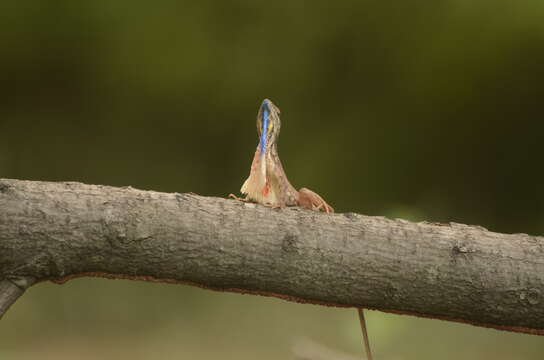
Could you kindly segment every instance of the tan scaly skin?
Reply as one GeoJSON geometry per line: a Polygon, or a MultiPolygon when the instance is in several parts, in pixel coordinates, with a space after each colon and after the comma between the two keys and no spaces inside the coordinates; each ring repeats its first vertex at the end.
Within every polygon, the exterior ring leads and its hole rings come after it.
{"type": "MultiPolygon", "coordinates": [[[[334,209],[318,194],[306,188],[301,188],[298,192],[288,180],[278,155],[277,144],[281,126],[280,111],[270,100],[265,99],[260,107],[257,118],[257,127],[260,141],[254,156],[249,176],[242,186],[241,193],[246,194],[246,198],[240,198],[232,194],[228,196],[241,201],[258,203],[273,208],[282,208],[286,206],[298,206],[317,211],[323,211],[327,213],[333,213],[334,209]]],[[[363,309],[358,309],[366,352],[368,360],[372,360],[363,309]]]]}

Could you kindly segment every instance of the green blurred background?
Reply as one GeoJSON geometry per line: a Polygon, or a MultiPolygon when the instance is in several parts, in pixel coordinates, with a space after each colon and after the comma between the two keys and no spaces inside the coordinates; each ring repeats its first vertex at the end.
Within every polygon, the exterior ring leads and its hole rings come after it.
{"type": "MultiPolygon", "coordinates": [[[[1,1],[0,9],[0,178],[70,181],[217,196],[237,191],[247,175],[257,141],[255,118],[260,101],[268,96],[283,110],[280,154],[293,185],[316,189],[340,212],[348,211],[416,220],[451,221],[481,225],[498,232],[544,233],[544,198],[542,154],[544,75],[544,2],[491,0],[393,1],[171,1],[149,2],[121,1],[1,1]]],[[[262,297],[212,292],[184,286],[80,278],[62,286],[46,283],[34,287],[11,308],[0,324],[0,359],[290,359],[298,345],[308,340],[344,354],[363,357],[356,311],[297,304],[262,297]]],[[[370,312],[368,318],[375,359],[543,359],[544,338],[496,331],[440,321],[370,312]]]]}

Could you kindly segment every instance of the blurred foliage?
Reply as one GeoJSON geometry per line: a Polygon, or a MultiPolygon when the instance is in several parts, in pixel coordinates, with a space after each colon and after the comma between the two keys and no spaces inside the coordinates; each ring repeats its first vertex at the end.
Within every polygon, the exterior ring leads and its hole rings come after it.
{"type": "MultiPolygon", "coordinates": [[[[381,1],[185,1],[138,2],[128,1],[4,1],[0,5],[0,177],[57,181],[64,180],[220,196],[236,191],[247,175],[256,143],[255,116],[261,100],[268,96],[283,110],[280,153],[292,184],[316,189],[340,212],[347,211],[431,221],[451,221],[481,225],[496,231],[538,234],[544,232],[543,145],[542,101],[544,92],[544,2],[495,0],[381,1]]],[[[186,287],[87,279],[63,285],[39,284],[17,303],[0,323],[0,359],[111,359],[124,358],[265,359],[290,358],[292,344],[304,336],[340,351],[363,354],[355,310],[330,309],[258,297],[216,293],[186,287]]],[[[540,338],[461,325],[371,312],[368,320],[377,359],[542,359],[544,344],[540,338]]]]}

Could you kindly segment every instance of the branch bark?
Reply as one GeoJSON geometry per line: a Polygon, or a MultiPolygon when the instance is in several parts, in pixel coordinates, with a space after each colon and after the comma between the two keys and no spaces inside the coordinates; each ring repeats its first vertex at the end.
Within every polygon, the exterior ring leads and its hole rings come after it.
{"type": "Polygon", "coordinates": [[[188,284],[219,290],[274,296],[289,300],[333,306],[366,308],[462,322],[499,329],[544,335],[544,238],[525,234],[510,235],[491,232],[481,227],[458,224],[417,223],[355,214],[326,214],[293,208],[279,210],[220,198],[204,197],[192,194],[173,194],[68,182],[56,183],[0,179],[0,280],[5,280],[0,287],[0,302],[7,296],[12,303],[16,297],[8,294],[16,289],[5,282],[10,279],[52,280],[61,283],[78,276],[100,276],[188,284]]]}
{"type": "Polygon", "coordinates": [[[14,278],[4,279],[0,281],[0,320],[9,308],[25,291],[29,287],[35,282],[33,278],[27,277],[22,277],[18,278],[14,278]]]}

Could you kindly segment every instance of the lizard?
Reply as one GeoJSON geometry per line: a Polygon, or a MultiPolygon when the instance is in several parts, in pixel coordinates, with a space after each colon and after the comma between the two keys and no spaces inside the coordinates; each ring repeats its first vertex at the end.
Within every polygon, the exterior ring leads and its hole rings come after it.
{"type": "MultiPolygon", "coordinates": [[[[297,206],[317,211],[323,211],[327,213],[334,213],[334,209],[319,195],[313,191],[303,187],[297,191],[288,180],[278,154],[277,143],[280,132],[281,125],[279,108],[269,99],[265,99],[260,106],[257,117],[257,127],[259,138],[259,142],[253,159],[249,176],[242,185],[240,192],[246,195],[245,199],[238,197],[233,194],[229,194],[230,198],[246,202],[255,202],[273,208],[282,208],[288,206],[297,206]]],[[[367,359],[372,360],[372,356],[369,343],[366,324],[363,309],[358,308],[358,313],[363,336],[367,359]]]]}
{"type": "Polygon", "coordinates": [[[286,206],[298,206],[313,210],[323,211],[327,213],[333,213],[334,209],[320,196],[313,191],[303,187],[298,191],[292,186],[287,177],[278,154],[277,143],[280,132],[281,125],[279,108],[268,99],[264,99],[259,109],[257,119],[257,126],[259,137],[259,142],[253,160],[249,176],[242,186],[240,192],[247,195],[243,199],[232,194],[228,196],[237,200],[254,202],[275,208],[282,208],[286,206]]]}

